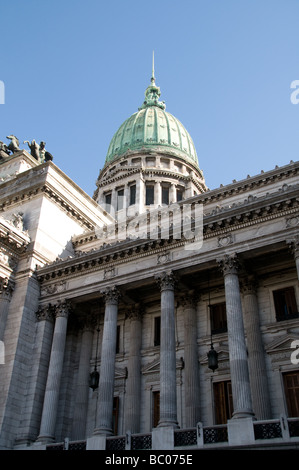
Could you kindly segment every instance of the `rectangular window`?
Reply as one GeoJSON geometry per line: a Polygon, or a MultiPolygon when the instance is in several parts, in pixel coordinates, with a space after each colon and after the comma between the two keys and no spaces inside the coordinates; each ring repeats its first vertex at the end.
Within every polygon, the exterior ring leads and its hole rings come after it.
{"type": "Polygon", "coordinates": [[[224,381],[222,382],[216,382],[213,387],[214,395],[215,420],[215,424],[226,424],[229,419],[231,419],[233,411],[233,405],[232,396],[231,381],[224,381]]]}
{"type": "Polygon", "coordinates": [[[163,187],[162,185],[162,204],[169,205],[169,188],[167,187],[163,187]]]}
{"type": "Polygon", "coordinates": [[[107,194],[105,196],[105,203],[107,212],[110,212],[111,207],[111,203],[112,197],[111,193],[107,194]]]}
{"type": "Polygon", "coordinates": [[[154,320],[154,346],[160,346],[160,337],[161,321],[161,317],[155,317],[154,320]]]}
{"type": "Polygon", "coordinates": [[[120,189],[119,191],[118,189],[117,196],[117,210],[120,210],[124,208],[124,189],[120,189]]]}
{"type": "Polygon", "coordinates": [[[130,188],[130,205],[134,205],[136,202],[136,185],[131,185],[130,188]]]}
{"type": "Polygon", "coordinates": [[[158,391],[154,391],[153,394],[153,427],[157,427],[159,423],[160,417],[160,392],[158,391]]]}
{"type": "Polygon", "coordinates": [[[211,323],[211,333],[213,334],[217,334],[222,333],[227,331],[226,305],[225,301],[224,303],[213,304],[215,305],[210,305],[211,323]]]}
{"type": "Polygon", "coordinates": [[[299,317],[298,312],[295,295],[295,291],[293,286],[290,287],[273,291],[274,302],[276,315],[276,320],[281,321],[299,317]]]}
{"type": "Polygon", "coordinates": [[[146,205],[149,205],[154,204],[154,186],[146,186],[146,205]]]}
{"type": "Polygon", "coordinates": [[[299,371],[290,373],[286,373],[283,375],[286,400],[287,404],[288,412],[289,417],[299,417],[299,371]]]}
{"type": "Polygon", "coordinates": [[[179,202],[183,200],[183,190],[179,189],[178,188],[176,193],[177,195],[177,202],[179,202]]]}

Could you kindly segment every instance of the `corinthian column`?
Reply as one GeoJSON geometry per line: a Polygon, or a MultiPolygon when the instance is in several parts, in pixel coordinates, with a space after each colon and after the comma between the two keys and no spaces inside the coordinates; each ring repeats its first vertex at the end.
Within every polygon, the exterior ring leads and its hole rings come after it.
{"type": "Polygon", "coordinates": [[[243,418],[253,416],[248,366],[243,320],[241,300],[238,275],[239,264],[236,255],[226,255],[224,258],[218,261],[223,272],[224,277],[226,304],[230,367],[232,388],[233,402],[234,409],[233,418],[243,418]]]}
{"type": "Polygon", "coordinates": [[[44,443],[53,441],[55,438],[55,429],[58,406],[59,399],[60,385],[63,365],[68,317],[70,312],[70,302],[62,302],[57,305],[55,313],[56,317],[51,352],[44,400],[40,431],[38,441],[44,443]]]}
{"type": "Polygon", "coordinates": [[[176,358],[175,335],[175,323],[174,300],[174,287],[175,281],[173,273],[164,273],[157,277],[161,291],[161,332],[160,355],[160,416],[159,427],[166,426],[177,427],[177,405],[176,382],[176,358]]]}
{"type": "Polygon", "coordinates": [[[254,278],[249,277],[242,282],[242,291],[244,298],[244,318],[245,328],[247,335],[248,359],[249,372],[254,413],[257,419],[262,420],[271,418],[271,410],[267,374],[265,359],[265,355],[260,328],[258,303],[256,290],[257,288],[254,278]]]}
{"type": "Polygon", "coordinates": [[[186,428],[195,427],[200,420],[200,402],[199,379],[199,369],[197,343],[197,332],[196,309],[196,302],[193,296],[186,295],[181,301],[184,309],[184,347],[185,381],[185,399],[186,421],[186,428]]]}
{"type": "Polygon", "coordinates": [[[130,310],[128,314],[130,321],[130,345],[128,365],[128,375],[126,392],[125,411],[125,430],[128,430],[134,433],[140,432],[140,406],[141,384],[141,358],[140,354],[141,344],[141,327],[142,315],[139,305],[130,310]]]}
{"type": "Polygon", "coordinates": [[[107,435],[112,434],[113,422],[113,409],[114,387],[115,363],[116,350],[117,330],[118,303],[119,295],[117,289],[113,288],[114,289],[109,289],[104,293],[105,299],[105,312],[103,336],[102,343],[99,388],[99,395],[97,411],[96,424],[94,435],[107,435]]]}

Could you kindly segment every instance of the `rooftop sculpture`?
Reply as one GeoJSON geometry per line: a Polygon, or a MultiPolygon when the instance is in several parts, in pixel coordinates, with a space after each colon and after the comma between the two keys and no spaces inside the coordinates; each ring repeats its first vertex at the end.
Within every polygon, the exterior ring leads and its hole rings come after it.
{"type": "MultiPolygon", "coordinates": [[[[53,160],[53,156],[47,151],[45,147],[46,143],[42,140],[39,145],[34,139],[30,142],[26,140],[22,143],[27,143],[30,150],[31,156],[36,159],[40,163],[42,163],[53,160]]],[[[19,146],[19,141],[17,137],[13,135],[9,135],[6,139],[10,139],[10,143],[8,145],[1,141],[0,142],[0,160],[6,159],[6,158],[10,157],[21,150],[19,146]]]]}

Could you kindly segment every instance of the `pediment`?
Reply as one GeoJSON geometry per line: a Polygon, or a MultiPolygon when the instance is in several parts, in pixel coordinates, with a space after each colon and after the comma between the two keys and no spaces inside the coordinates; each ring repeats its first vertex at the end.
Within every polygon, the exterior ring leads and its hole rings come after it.
{"type": "Polygon", "coordinates": [[[115,379],[123,379],[127,378],[127,368],[125,367],[123,368],[115,367],[115,379]]]}
{"type": "Polygon", "coordinates": [[[291,353],[292,349],[293,351],[292,345],[293,341],[298,341],[299,339],[299,334],[292,333],[288,333],[283,335],[278,338],[277,338],[266,345],[265,349],[268,354],[274,354],[286,352],[291,353]]]}
{"type": "MultiPolygon", "coordinates": [[[[152,374],[159,373],[160,371],[160,359],[157,360],[157,359],[146,365],[142,368],[142,374],[146,375],[148,374],[152,374]]],[[[183,357],[178,360],[176,360],[176,369],[183,369],[184,365],[183,357]]]]}

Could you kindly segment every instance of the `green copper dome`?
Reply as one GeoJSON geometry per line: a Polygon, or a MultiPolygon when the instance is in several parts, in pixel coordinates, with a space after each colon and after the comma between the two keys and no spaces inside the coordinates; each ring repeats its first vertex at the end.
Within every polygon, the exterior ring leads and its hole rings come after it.
{"type": "Polygon", "coordinates": [[[126,120],[120,127],[111,140],[105,162],[105,166],[117,160],[129,151],[147,150],[152,150],[177,156],[197,166],[198,168],[198,160],[195,148],[192,140],[189,134],[183,125],[172,115],[165,111],[165,103],[159,101],[160,94],[160,88],[155,85],[154,70],[153,72],[151,82],[145,93],[145,100],[139,110],[126,120]]]}

